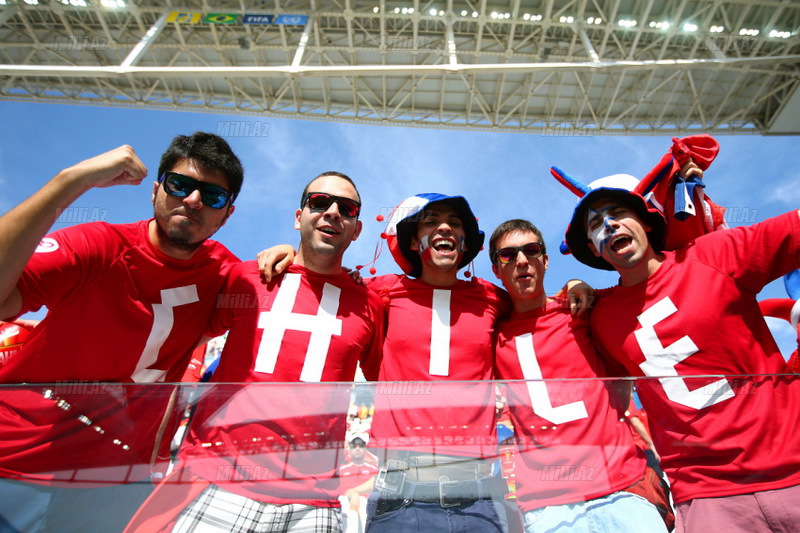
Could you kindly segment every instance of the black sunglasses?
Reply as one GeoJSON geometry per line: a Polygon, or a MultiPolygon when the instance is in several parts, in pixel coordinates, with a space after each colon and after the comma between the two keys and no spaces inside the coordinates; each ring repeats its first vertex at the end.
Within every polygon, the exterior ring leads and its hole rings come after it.
{"type": "Polygon", "coordinates": [[[529,259],[534,259],[539,257],[543,254],[545,249],[543,243],[537,242],[532,242],[521,246],[505,247],[500,249],[495,252],[495,260],[500,262],[502,264],[507,264],[515,261],[520,251],[529,259]]]}
{"type": "Polygon", "coordinates": [[[320,192],[308,192],[305,196],[301,205],[301,208],[307,205],[311,211],[318,212],[326,212],[334,202],[337,204],[339,212],[344,216],[350,218],[357,218],[360,213],[360,203],[351,199],[320,192]]]}
{"type": "Polygon", "coordinates": [[[159,179],[159,182],[163,182],[165,192],[173,197],[184,198],[188,196],[194,191],[199,189],[203,204],[214,209],[221,209],[232,202],[231,197],[231,193],[227,190],[219,186],[199,181],[193,178],[175,172],[165,171],[159,179]]]}

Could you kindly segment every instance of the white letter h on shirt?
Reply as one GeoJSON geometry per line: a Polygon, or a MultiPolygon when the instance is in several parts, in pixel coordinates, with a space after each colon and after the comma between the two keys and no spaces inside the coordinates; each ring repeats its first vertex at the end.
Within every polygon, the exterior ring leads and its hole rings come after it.
{"type": "Polygon", "coordinates": [[[257,372],[273,374],[281,347],[283,336],[286,330],[309,331],[311,335],[300,379],[304,382],[320,382],[332,336],[342,334],[342,320],[337,318],[341,289],[328,283],[324,284],[320,306],[316,315],[292,313],[301,281],[301,275],[296,273],[286,273],[283,278],[270,311],[262,312],[259,317],[258,326],[263,332],[254,369],[257,372]]]}

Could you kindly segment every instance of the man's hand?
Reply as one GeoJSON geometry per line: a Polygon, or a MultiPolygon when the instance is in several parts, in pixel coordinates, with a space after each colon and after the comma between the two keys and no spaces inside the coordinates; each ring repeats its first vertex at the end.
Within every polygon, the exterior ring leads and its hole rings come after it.
{"type": "Polygon", "coordinates": [[[342,267],[343,272],[349,275],[357,284],[362,285],[366,285],[361,274],[360,270],[354,269],[347,267],[342,267]]]}
{"type": "Polygon", "coordinates": [[[580,280],[574,279],[568,281],[560,291],[555,296],[562,296],[566,293],[572,316],[581,316],[589,310],[593,305],[596,291],[588,284],[580,280]]]}
{"type": "Polygon", "coordinates": [[[27,199],[0,217],[0,317],[16,316],[21,310],[22,298],[16,286],[25,267],[40,241],[51,227],[59,212],[70,205],[85,192],[94,187],[106,187],[121,184],[138,184],[147,176],[147,169],[130,146],[125,145],[67,168],[63,170],[27,199]]]}
{"type": "Polygon", "coordinates": [[[269,283],[272,277],[281,273],[292,264],[293,260],[296,255],[295,249],[291,245],[285,244],[277,245],[259,252],[257,256],[258,268],[264,283],[269,283]]]}
{"type": "Polygon", "coordinates": [[[65,175],[71,176],[80,181],[86,189],[94,187],[98,188],[119,185],[138,185],[147,175],[147,169],[131,146],[123,145],[113,150],[81,162],[63,171],[65,175]]]}
{"type": "Polygon", "coordinates": [[[696,176],[698,179],[702,179],[703,175],[703,170],[690,159],[683,165],[682,164],[679,174],[680,178],[681,177],[685,180],[692,176],[696,176]]]}

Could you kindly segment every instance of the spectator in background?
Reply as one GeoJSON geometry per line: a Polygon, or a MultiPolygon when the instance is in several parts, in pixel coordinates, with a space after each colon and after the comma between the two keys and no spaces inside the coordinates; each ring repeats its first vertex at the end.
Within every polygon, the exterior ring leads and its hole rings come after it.
{"type": "Polygon", "coordinates": [[[630,427],[636,445],[646,452],[649,464],[658,470],[659,457],[649,432],[646,412],[638,406],[632,397],[624,416],[630,427]]]}
{"type": "Polygon", "coordinates": [[[340,499],[344,510],[345,522],[344,533],[359,533],[364,531],[366,516],[366,509],[367,497],[373,489],[374,479],[379,471],[378,458],[366,450],[368,435],[357,435],[347,444],[349,460],[339,467],[339,475],[341,479],[340,492],[340,499]]]}

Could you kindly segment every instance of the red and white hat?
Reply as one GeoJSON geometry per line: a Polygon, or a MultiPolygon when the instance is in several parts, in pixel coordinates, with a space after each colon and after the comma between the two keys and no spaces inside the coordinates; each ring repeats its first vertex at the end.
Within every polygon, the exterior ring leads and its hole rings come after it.
{"type": "Polygon", "coordinates": [[[435,203],[442,203],[452,206],[459,216],[465,231],[465,241],[466,249],[458,265],[459,269],[468,265],[480,251],[484,242],[485,235],[479,228],[477,220],[466,199],[460,196],[452,196],[436,193],[422,193],[405,199],[393,209],[389,216],[386,230],[382,236],[386,239],[390,252],[397,263],[406,275],[413,277],[420,277],[422,273],[422,263],[419,252],[411,249],[412,240],[416,235],[418,223],[421,219],[427,207],[435,203]]]}

